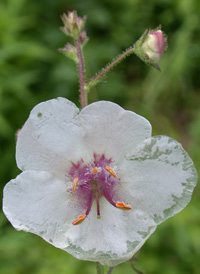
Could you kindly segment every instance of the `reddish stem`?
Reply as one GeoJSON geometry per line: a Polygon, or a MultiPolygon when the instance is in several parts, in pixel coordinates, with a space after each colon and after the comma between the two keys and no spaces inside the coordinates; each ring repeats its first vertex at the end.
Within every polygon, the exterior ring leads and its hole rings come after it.
{"type": "Polygon", "coordinates": [[[81,43],[79,39],[75,41],[75,43],[77,51],[78,62],[79,78],[80,97],[81,109],[83,109],[87,104],[87,95],[85,89],[85,75],[84,64],[82,51],[81,47],[81,43]]]}

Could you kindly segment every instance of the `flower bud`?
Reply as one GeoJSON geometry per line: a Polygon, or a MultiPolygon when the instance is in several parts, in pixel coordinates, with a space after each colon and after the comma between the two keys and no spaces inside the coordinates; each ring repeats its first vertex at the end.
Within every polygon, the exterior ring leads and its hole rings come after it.
{"type": "Polygon", "coordinates": [[[85,25],[86,17],[85,15],[82,19],[82,17],[78,17],[76,10],[71,12],[69,11],[67,16],[65,13],[61,16],[61,18],[64,24],[64,27],[61,28],[65,34],[71,36],[75,39],[77,39],[79,36],[85,25]]]}
{"type": "Polygon", "coordinates": [[[88,38],[85,31],[82,31],[80,34],[80,41],[83,46],[86,44],[89,39],[88,38]]]}
{"type": "Polygon", "coordinates": [[[159,70],[160,70],[160,68],[157,63],[160,59],[164,52],[166,48],[166,37],[163,33],[160,25],[160,27],[154,30],[147,29],[145,33],[142,36],[136,43],[134,46],[136,55],[140,58],[147,64],[152,66],[159,70]]]}
{"type": "Polygon", "coordinates": [[[64,48],[62,48],[58,49],[58,51],[63,53],[64,55],[68,57],[74,61],[76,62],[74,63],[78,63],[77,52],[76,48],[71,44],[69,43],[67,43],[64,48]]]}

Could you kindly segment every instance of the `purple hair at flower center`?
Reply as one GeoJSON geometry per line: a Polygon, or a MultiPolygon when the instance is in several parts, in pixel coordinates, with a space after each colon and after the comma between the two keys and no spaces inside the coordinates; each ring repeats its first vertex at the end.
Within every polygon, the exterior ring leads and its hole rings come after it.
{"type": "Polygon", "coordinates": [[[108,202],[114,206],[118,208],[125,209],[131,209],[131,206],[126,204],[119,198],[117,194],[117,190],[120,184],[120,180],[114,171],[110,166],[114,161],[111,159],[106,159],[104,155],[100,155],[94,154],[94,158],[93,161],[86,165],[82,159],[76,164],[72,163],[71,169],[69,173],[69,178],[72,182],[72,190],[69,191],[74,195],[76,195],[77,199],[80,204],[82,208],[82,214],[72,224],[78,224],[86,218],[90,211],[94,200],[96,200],[97,208],[97,218],[100,218],[100,211],[99,200],[104,196],[108,202]]]}

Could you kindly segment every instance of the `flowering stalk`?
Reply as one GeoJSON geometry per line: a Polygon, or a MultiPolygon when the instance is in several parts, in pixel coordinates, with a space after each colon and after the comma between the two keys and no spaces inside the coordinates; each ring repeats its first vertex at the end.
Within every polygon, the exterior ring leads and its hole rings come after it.
{"type": "Polygon", "coordinates": [[[82,52],[80,39],[77,39],[75,42],[76,47],[77,51],[78,64],[79,76],[79,80],[80,96],[81,108],[83,109],[87,104],[87,94],[85,90],[85,77],[84,64],[82,52]]]}
{"type": "Polygon", "coordinates": [[[130,47],[121,54],[110,63],[104,68],[95,76],[89,81],[86,87],[86,90],[87,92],[101,80],[105,77],[105,74],[109,72],[113,67],[119,63],[125,58],[131,54],[134,53],[135,48],[134,47],[130,47]]]}
{"type": "Polygon", "coordinates": [[[72,37],[74,41],[74,47],[71,43],[67,43],[64,48],[58,50],[61,52],[65,55],[73,60],[78,65],[79,77],[80,98],[81,108],[82,110],[87,104],[87,94],[85,90],[85,72],[83,56],[82,51],[82,47],[87,43],[88,39],[86,33],[84,29],[86,19],[85,15],[83,18],[79,17],[78,16],[76,11],[71,11],[73,12],[68,12],[68,14],[63,14],[61,17],[64,24],[64,27],[61,28],[66,35],[72,37]]]}
{"type": "Polygon", "coordinates": [[[153,30],[147,29],[146,31],[138,41],[131,47],[126,50],[116,58],[104,68],[95,76],[89,81],[86,87],[86,91],[88,92],[89,91],[91,87],[95,86],[98,82],[104,78],[106,73],[112,69],[113,67],[119,63],[125,58],[131,54],[134,53],[140,58],[148,65],[152,66],[158,70],[160,71],[160,67],[157,63],[160,59],[167,47],[167,39],[166,37],[161,30],[161,26],[160,25],[157,29],[153,30]]]}
{"type": "Polygon", "coordinates": [[[153,30],[147,29],[140,39],[132,46],[127,49],[110,63],[109,63],[86,84],[85,78],[85,74],[83,57],[82,50],[83,46],[88,42],[88,38],[84,29],[86,19],[85,15],[84,18],[78,17],[76,10],[72,12],[68,12],[68,15],[64,14],[61,17],[65,26],[61,28],[65,34],[72,37],[74,41],[75,47],[69,43],[66,44],[64,48],[58,50],[68,57],[72,59],[77,65],[78,63],[79,76],[80,94],[81,108],[84,108],[87,104],[87,94],[90,90],[93,87],[100,82],[111,69],[125,58],[131,54],[134,53],[148,65],[152,66],[160,71],[160,67],[157,63],[166,49],[166,37],[161,30],[161,26],[153,30]]]}

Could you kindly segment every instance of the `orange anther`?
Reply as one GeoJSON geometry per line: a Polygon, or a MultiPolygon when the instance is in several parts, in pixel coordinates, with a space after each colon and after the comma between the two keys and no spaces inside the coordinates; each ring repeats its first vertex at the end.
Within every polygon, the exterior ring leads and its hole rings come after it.
{"type": "Polygon", "coordinates": [[[73,226],[74,225],[80,224],[86,217],[86,214],[82,214],[84,215],[80,215],[77,219],[72,222],[73,226]]]}
{"type": "Polygon", "coordinates": [[[95,174],[97,173],[98,169],[99,168],[95,167],[92,172],[95,174]]]}
{"type": "Polygon", "coordinates": [[[73,182],[72,189],[73,193],[77,192],[76,191],[76,190],[78,183],[78,179],[79,181],[78,177],[76,177],[73,182]]]}
{"type": "Polygon", "coordinates": [[[116,207],[121,209],[128,210],[132,209],[132,207],[130,205],[126,204],[123,202],[117,202],[116,205],[116,207]]]}
{"type": "Polygon", "coordinates": [[[105,167],[105,168],[110,174],[111,175],[115,178],[117,178],[117,176],[113,169],[108,166],[105,167]]]}

